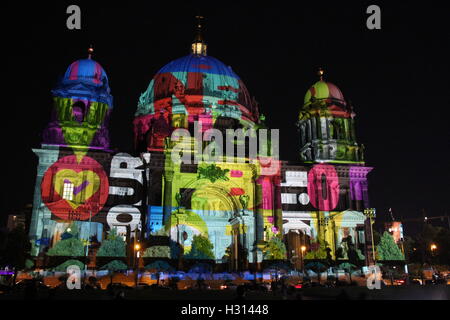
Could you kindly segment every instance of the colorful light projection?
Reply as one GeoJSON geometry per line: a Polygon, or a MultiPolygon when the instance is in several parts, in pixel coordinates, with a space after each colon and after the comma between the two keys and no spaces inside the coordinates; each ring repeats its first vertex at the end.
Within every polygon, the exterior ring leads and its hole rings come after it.
{"type": "Polygon", "coordinates": [[[104,122],[109,112],[109,107],[106,103],[101,103],[84,99],[79,99],[58,97],[54,97],[54,101],[59,127],[54,129],[54,139],[61,142],[60,146],[68,147],[73,149],[78,161],[85,155],[90,148],[99,148],[107,147],[107,139],[102,131],[104,122]]]}
{"type": "Polygon", "coordinates": [[[59,81],[56,87],[52,92],[54,101],[54,106],[50,123],[44,131],[42,143],[72,148],[79,162],[89,149],[109,149],[109,138],[107,126],[112,108],[112,99],[106,73],[99,63],[89,58],[75,61],[70,65],[61,81],[59,81]]]}
{"type": "Polygon", "coordinates": [[[60,159],[51,166],[44,175],[41,186],[41,194],[44,203],[55,216],[63,220],[86,220],[96,215],[103,207],[108,197],[109,182],[103,167],[95,160],[86,156],[82,158],[80,162],[73,156],[67,156],[60,159]]]}
{"type": "Polygon", "coordinates": [[[356,115],[351,104],[347,104],[342,93],[338,87],[331,83],[322,80],[323,70],[321,74],[321,80],[317,82],[306,92],[303,105],[299,113],[299,119],[297,123],[300,134],[301,141],[300,148],[300,156],[303,161],[308,162],[318,162],[325,161],[329,163],[345,163],[364,164],[364,145],[358,145],[356,141],[354,117],[356,115]]]}
{"type": "Polygon", "coordinates": [[[46,170],[41,185],[41,195],[43,201],[52,214],[52,219],[63,221],[89,221],[102,223],[108,229],[113,227],[124,228],[129,226],[133,232],[141,222],[142,198],[143,194],[142,177],[142,171],[136,168],[142,165],[141,159],[122,153],[116,155],[111,158],[108,154],[103,154],[97,161],[93,157],[99,155],[95,153],[83,157],[79,162],[75,155],[66,155],[62,152],[61,157],[46,170]],[[120,167],[125,165],[125,169],[120,167]]]}
{"type": "Polygon", "coordinates": [[[142,94],[139,100],[134,126],[136,143],[143,141],[148,133],[147,150],[162,150],[164,146],[164,138],[169,136],[173,128],[188,128],[195,121],[201,122],[203,132],[213,127],[231,127],[239,122],[243,127],[252,127],[259,117],[256,105],[251,99],[244,84],[232,70],[216,59],[209,56],[189,55],[172,62],[161,69],[151,81],[146,92],[142,94]]]}
{"type": "Polygon", "coordinates": [[[337,207],[339,199],[339,183],[337,173],[334,167],[330,165],[321,164],[317,165],[314,165],[308,173],[308,195],[312,205],[317,209],[324,211],[330,211],[337,207]]]}

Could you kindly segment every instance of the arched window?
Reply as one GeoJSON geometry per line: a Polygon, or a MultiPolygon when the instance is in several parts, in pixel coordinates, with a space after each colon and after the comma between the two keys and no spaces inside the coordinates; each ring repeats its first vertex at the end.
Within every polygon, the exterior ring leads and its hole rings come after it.
{"type": "Polygon", "coordinates": [[[80,123],[84,121],[85,111],[85,104],[82,102],[84,101],[76,101],[72,106],[72,119],[80,123]]]}

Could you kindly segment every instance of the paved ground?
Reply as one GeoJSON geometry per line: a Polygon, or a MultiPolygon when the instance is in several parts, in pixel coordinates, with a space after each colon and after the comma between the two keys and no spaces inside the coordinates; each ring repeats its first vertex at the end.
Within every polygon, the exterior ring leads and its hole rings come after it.
{"type": "MultiPolygon", "coordinates": [[[[271,292],[266,293],[256,292],[246,292],[246,300],[295,300],[300,298],[299,292],[303,300],[333,300],[338,299],[361,300],[450,300],[450,286],[440,285],[431,285],[429,286],[409,286],[387,287],[380,290],[370,290],[364,287],[326,288],[318,287],[299,290],[291,295],[285,296],[279,293],[275,294],[271,292]]],[[[177,291],[169,290],[130,289],[124,291],[126,300],[234,300],[237,296],[235,290],[181,290],[177,291]]],[[[46,290],[40,291],[35,299],[42,300],[110,300],[115,298],[105,290],[83,291],[85,290],[63,290],[58,289],[51,294],[46,290]]],[[[25,299],[24,291],[0,295],[0,300],[21,300],[25,299]]]]}

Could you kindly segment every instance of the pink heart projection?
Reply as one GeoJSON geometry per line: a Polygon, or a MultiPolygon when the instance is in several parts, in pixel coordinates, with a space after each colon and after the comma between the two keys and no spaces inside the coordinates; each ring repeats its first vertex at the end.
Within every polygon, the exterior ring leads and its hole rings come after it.
{"type": "Polygon", "coordinates": [[[52,213],[61,220],[86,220],[96,215],[103,207],[107,199],[109,190],[109,184],[107,176],[102,166],[95,160],[86,156],[79,162],[75,155],[62,157],[49,168],[44,175],[41,186],[41,193],[43,201],[52,213]]]}

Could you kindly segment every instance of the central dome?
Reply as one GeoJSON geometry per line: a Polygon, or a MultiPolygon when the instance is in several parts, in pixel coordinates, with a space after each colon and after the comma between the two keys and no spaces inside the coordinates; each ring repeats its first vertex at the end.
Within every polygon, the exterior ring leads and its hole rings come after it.
{"type": "Polygon", "coordinates": [[[161,68],[152,79],[146,91],[140,95],[134,121],[135,145],[140,146],[146,145],[147,150],[162,150],[164,146],[164,139],[176,128],[193,128],[196,122],[202,125],[202,131],[212,128],[225,129],[247,128],[254,127],[259,121],[259,114],[257,104],[250,96],[246,87],[242,81],[230,67],[203,52],[201,55],[193,53],[173,61],[161,68]]]}
{"type": "Polygon", "coordinates": [[[256,123],[259,115],[246,87],[242,81],[231,68],[213,57],[204,55],[191,54],[175,60],[166,65],[158,71],[151,81],[146,91],[140,96],[136,116],[142,116],[161,112],[173,114],[183,113],[191,117],[210,112],[215,118],[220,117],[233,118],[240,121],[256,123]]]}
{"type": "Polygon", "coordinates": [[[232,71],[231,67],[226,65],[214,57],[194,54],[191,54],[175,60],[169,63],[158,71],[158,74],[170,72],[199,72],[227,76],[235,79],[240,80],[238,76],[232,71]]]}

